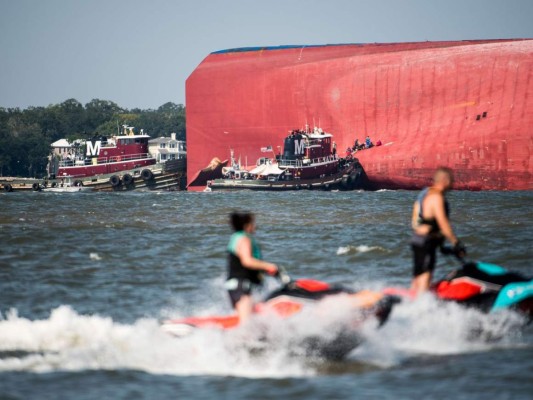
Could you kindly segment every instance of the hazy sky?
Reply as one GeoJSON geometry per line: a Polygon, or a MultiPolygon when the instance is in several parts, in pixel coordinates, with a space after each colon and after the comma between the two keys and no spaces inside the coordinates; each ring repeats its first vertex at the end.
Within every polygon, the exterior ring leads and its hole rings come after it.
{"type": "Polygon", "coordinates": [[[185,81],[197,65],[212,51],[235,47],[298,44],[359,43],[511,38],[533,38],[533,0],[262,0],[144,0],[0,0],[0,107],[46,106],[74,98],[84,104],[95,98],[113,101],[125,108],[156,108],[168,101],[185,104],[185,81]]]}

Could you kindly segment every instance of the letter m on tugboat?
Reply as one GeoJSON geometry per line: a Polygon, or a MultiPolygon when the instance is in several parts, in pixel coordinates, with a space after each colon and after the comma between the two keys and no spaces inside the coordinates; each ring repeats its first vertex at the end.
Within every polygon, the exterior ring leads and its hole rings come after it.
{"type": "Polygon", "coordinates": [[[86,155],[90,157],[98,156],[100,151],[101,145],[101,141],[99,140],[94,142],[90,141],[87,141],[86,144],[87,149],[86,151],[86,155]]]}
{"type": "Polygon", "coordinates": [[[294,154],[297,155],[303,155],[304,153],[305,143],[303,139],[301,140],[294,140],[294,154]]]}

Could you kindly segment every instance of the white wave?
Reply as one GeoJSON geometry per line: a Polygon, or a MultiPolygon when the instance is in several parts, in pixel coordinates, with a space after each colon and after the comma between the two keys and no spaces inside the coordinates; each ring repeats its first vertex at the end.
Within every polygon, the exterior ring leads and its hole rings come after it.
{"type": "Polygon", "coordinates": [[[350,246],[342,246],[337,249],[337,255],[355,254],[360,253],[365,253],[373,251],[385,251],[387,250],[380,246],[372,246],[364,245],[352,246],[348,245],[350,246]]]}
{"type": "Polygon", "coordinates": [[[202,374],[217,375],[232,375],[250,377],[279,377],[308,375],[312,372],[301,359],[290,357],[287,349],[280,346],[270,349],[259,356],[249,349],[254,346],[252,338],[258,337],[251,327],[239,329],[229,332],[205,329],[185,338],[174,338],[163,331],[156,319],[139,320],[130,325],[118,323],[107,317],[80,315],[66,305],[53,310],[48,319],[34,321],[20,317],[14,312],[10,312],[5,318],[0,320],[0,371],[15,371],[48,372],[61,370],[72,371],[91,369],[133,369],[155,374],[194,375],[202,374]]]}
{"type": "Polygon", "coordinates": [[[397,365],[406,359],[422,355],[430,355],[439,356],[484,351],[504,346],[514,346],[521,345],[521,337],[520,333],[525,324],[523,317],[510,311],[494,314],[485,314],[473,308],[466,308],[455,303],[444,303],[437,301],[435,297],[429,294],[414,301],[405,301],[394,308],[388,321],[383,327],[371,334],[367,334],[367,340],[349,356],[353,358],[385,367],[397,365]]]}
{"type": "MultiPolygon", "coordinates": [[[[34,320],[20,317],[14,310],[0,318],[0,371],[19,371],[38,372],[130,369],[155,374],[182,375],[228,375],[255,378],[276,378],[309,376],[317,373],[316,366],[309,363],[307,348],[302,346],[303,339],[313,336],[329,341],[335,339],[339,321],[346,321],[354,312],[340,299],[331,299],[288,319],[264,315],[256,317],[250,324],[225,332],[215,329],[201,329],[186,337],[176,338],[164,332],[157,319],[141,319],[131,324],[121,324],[107,317],[96,315],[80,315],[67,305],[53,309],[48,319],[34,320]]],[[[513,313],[487,315],[452,304],[442,305],[429,295],[410,302],[405,302],[395,307],[388,322],[378,330],[376,321],[370,321],[360,326],[362,345],[350,353],[351,359],[384,367],[394,366],[420,354],[439,355],[455,354],[489,350],[499,346],[521,344],[520,336],[512,334],[524,322],[513,313]]],[[[221,310],[208,307],[208,313],[221,310]]]]}

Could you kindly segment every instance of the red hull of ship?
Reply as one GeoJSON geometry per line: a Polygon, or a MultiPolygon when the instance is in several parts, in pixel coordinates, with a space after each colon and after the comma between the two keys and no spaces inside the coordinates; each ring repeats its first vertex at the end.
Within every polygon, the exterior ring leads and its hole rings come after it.
{"type": "Polygon", "coordinates": [[[356,153],[374,188],[399,188],[414,189],[427,185],[435,168],[444,164],[456,170],[457,189],[486,190],[533,190],[531,159],[533,139],[533,40],[503,40],[350,45],[306,46],[285,48],[245,49],[212,53],[193,72],[186,82],[188,164],[189,176],[205,167],[213,157],[224,157],[231,148],[250,164],[263,155],[260,150],[263,146],[281,146],[288,131],[306,125],[318,125],[326,131],[333,133],[339,152],[369,135],[373,141],[381,140],[385,145],[356,153]]]}

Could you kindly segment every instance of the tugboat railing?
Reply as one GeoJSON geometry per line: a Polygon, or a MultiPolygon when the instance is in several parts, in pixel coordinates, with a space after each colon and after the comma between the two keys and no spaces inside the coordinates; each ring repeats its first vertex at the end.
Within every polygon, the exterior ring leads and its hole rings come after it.
{"type": "MultiPolygon", "coordinates": [[[[150,159],[154,157],[147,153],[140,153],[138,154],[132,154],[115,156],[107,157],[101,157],[97,158],[96,165],[103,164],[122,162],[136,160],[150,159]]],[[[59,167],[68,167],[79,166],[79,161],[84,161],[84,165],[92,165],[93,163],[92,159],[86,159],[82,160],[63,160],[59,162],[59,167]]]]}
{"type": "Polygon", "coordinates": [[[278,165],[281,166],[302,167],[310,165],[327,163],[338,160],[335,156],[331,155],[329,156],[316,158],[311,160],[307,159],[299,159],[295,160],[281,159],[278,160],[278,165]]]}

